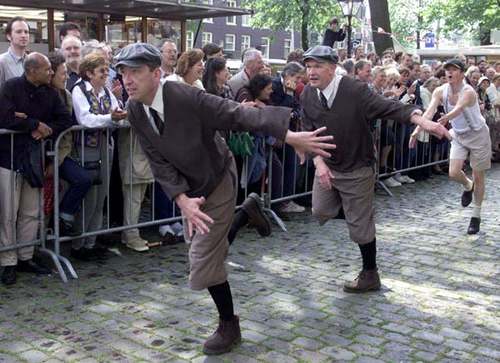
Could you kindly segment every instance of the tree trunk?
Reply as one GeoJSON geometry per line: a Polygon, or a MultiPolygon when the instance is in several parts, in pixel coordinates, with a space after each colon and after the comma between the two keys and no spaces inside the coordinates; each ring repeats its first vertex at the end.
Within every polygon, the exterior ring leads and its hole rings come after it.
{"type": "Polygon", "coordinates": [[[387,0],[369,0],[370,11],[371,15],[371,20],[373,32],[373,39],[376,51],[376,52],[380,57],[383,51],[389,48],[393,48],[393,43],[392,39],[390,35],[378,33],[377,30],[380,26],[386,33],[391,33],[390,19],[389,14],[388,4],[387,0]]]}
{"type": "Polygon", "coordinates": [[[302,13],[301,26],[301,37],[302,47],[305,52],[309,47],[308,28],[309,15],[310,9],[309,0],[303,0],[302,3],[301,9],[302,13]]]}
{"type": "Polygon", "coordinates": [[[479,35],[480,45],[491,45],[491,30],[487,28],[486,28],[480,24],[479,29],[479,35]]]}

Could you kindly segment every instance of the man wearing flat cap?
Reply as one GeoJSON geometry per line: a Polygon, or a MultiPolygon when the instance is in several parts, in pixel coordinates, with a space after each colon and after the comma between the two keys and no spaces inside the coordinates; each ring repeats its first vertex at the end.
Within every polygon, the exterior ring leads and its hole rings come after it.
{"type": "Polygon", "coordinates": [[[319,155],[313,159],[316,169],[313,187],[312,204],[313,215],[323,224],[337,216],[343,210],[351,239],[358,244],[361,253],[363,266],[361,271],[355,280],[344,285],[344,292],[358,293],[379,290],[381,285],[376,262],[376,246],[374,212],[373,204],[375,179],[374,166],[375,162],[374,145],[370,128],[370,121],[374,119],[392,119],[402,123],[414,123],[438,137],[449,136],[447,130],[441,125],[422,118],[422,113],[417,107],[389,100],[370,91],[366,84],[353,78],[336,74],[337,55],[333,49],[327,46],[317,46],[308,50],[303,56],[309,81],[301,96],[301,102],[304,113],[304,124],[306,129],[313,129],[327,126],[326,133],[333,136],[337,147],[332,152],[330,158],[319,155]]]}
{"type": "MultiPolygon", "coordinates": [[[[481,218],[481,208],[485,190],[485,171],[491,168],[491,161],[492,153],[489,129],[479,107],[476,93],[473,87],[465,82],[465,65],[458,59],[452,59],[444,64],[447,82],[434,90],[431,101],[423,116],[430,117],[434,115],[439,105],[443,105],[446,113],[437,121],[443,125],[451,124],[451,133],[453,137],[451,144],[450,154],[449,177],[462,185],[464,189],[461,198],[461,206],[468,207],[473,200],[473,209],[467,233],[474,234],[479,233],[481,218]],[[463,169],[464,162],[469,157],[472,170],[472,179],[468,178],[463,169]]],[[[416,128],[410,140],[410,146],[414,146],[416,137],[421,128],[416,128]]]]}
{"type": "Polygon", "coordinates": [[[294,132],[287,130],[291,109],[279,107],[253,108],[208,94],[198,89],[175,82],[160,83],[161,54],[151,45],[140,43],[126,46],[117,57],[116,65],[123,77],[125,87],[130,97],[128,109],[130,122],[148,158],[155,178],[169,197],[177,203],[185,220],[185,238],[191,241],[189,252],[190,271],[189,284],[193,290],[207,289],[215,302],[219,315],[219,325],[216,331],[204,344],[203,351],[207,354],[219,354],[230,351],[241,339],[238,316],[234,315],[232,298],[224,263],[228,250],[227,237],[235,209],[237,178],[234,159],[225,142],[219,135],[218,130],[251,131],[261,131],[284,141],[294,147],[299,155],[309,152],[328,157],[326,150],[336,147],[330,141],[332,136],[318,136],[324,129],[319,129],[313,132],[294,132]]]}

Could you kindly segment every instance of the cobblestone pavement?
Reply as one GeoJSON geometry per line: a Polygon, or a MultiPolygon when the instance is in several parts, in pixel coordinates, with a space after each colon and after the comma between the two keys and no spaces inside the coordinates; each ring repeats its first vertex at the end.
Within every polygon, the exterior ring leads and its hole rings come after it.
{"type": "Polygon", "coordinates": [[[190,291],[187,287],[186,245],[157,248],[146,254],[137,254],[121,249],[122,254],[102,264],[76,264],[81,279],[63,285],[57,277],[34,277],[20,273],[18,284],[10,288],[0,287],[0,361],[59,362],[112,362],[165,361],[186,362],[309,362],[354,361],[358,362],[435,361],[500,362],[500,263],[500,168],[497,164],[489,175],[487,200],[484,205],[482,231],[476,237],[465,234],[471,210],[459,207],[460,188],[443,177],[399,188],[393,198],[377,195],[379,263],[383,286],[380,292],[363,295],[348,295],[341,290],[343,281],[354,277],[360,265],[359,250],[348,239],[344,221],[335,221],[319,227],[307,212],[287,222],[289,233],[275,231],[272,238],[259,239],[249,230],[241,234],[231,249],[228,264],[236,308],[241,317],[243,343],[231,353],[218,357],[204,357],[200,345],[215,327],[215,309],[207,293],[190,291]]]}

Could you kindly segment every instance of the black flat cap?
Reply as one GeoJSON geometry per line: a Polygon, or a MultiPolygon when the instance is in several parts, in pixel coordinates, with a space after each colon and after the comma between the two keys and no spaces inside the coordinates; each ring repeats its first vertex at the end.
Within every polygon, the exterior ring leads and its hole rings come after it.
{"type": "Polygon", "coordinates": [[[460,60],[455,58],[455,59],[448,60],[444,65],[444,69],[448,68],[449,67],[454,67],[462,71],[463,73],[465,70],[465,65],[460,60]]]}
{"type": "Polygon", "coordinates": [[[159,67],[161,64],[161,52],[157,48],[150,44],[144,43],[133,43],[135,44],[130,44],[123,48],[115,58],[115,66],[117,69],[124,66],[135,68],[139,67],[143,65],[149,65],[155,67],[159,67]]]}
{"type": "Polygon", "coordinates": [[[338,63],[338,56],[335,50],[328,46],[318,45],[307,50],[304,54],[304,62],[307,62],[308,59],[313,59],[319,62],[330,62],[336,64],[338,63]]]}

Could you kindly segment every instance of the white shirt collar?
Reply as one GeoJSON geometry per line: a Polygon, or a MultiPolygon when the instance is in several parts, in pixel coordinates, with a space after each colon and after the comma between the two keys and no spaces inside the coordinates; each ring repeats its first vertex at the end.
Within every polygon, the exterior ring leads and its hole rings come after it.
{"type": "Polygon", "coordinates": [[[143,106],[149,118],[150,116],[151,118],[149,110],[150,107],[154,109],[158,114],[162,120],[163,121],[164,121],[164,117],[163,98],[163,88],[164,82],[160,82],[152,102],[151,106],[150,106],[144,104],[143,106]]]}
{"type": "Polygon", "coordinates": [[[331,107],[332,105],[338,89],[338,85],[342,77],[342,75],[338,75],[336,74],[332,80],[326,88],[322,91],[318,89],[317,88],[318,96],[319,98],[320,96],[320,92],[322,92],[325,97],[328,101],[328,106],[331,107]]]}
{"type": "MultiPolygon", "coordinates": [[[[88,92],[94,91],[94,89],[92,85],[89,81],[84,81],[85,87],[88,92]]],[[[97,97],[99,99],[104,96],[105,96],[106,93],[105,92],[104,87],[102,87],[97,97]]]]}

